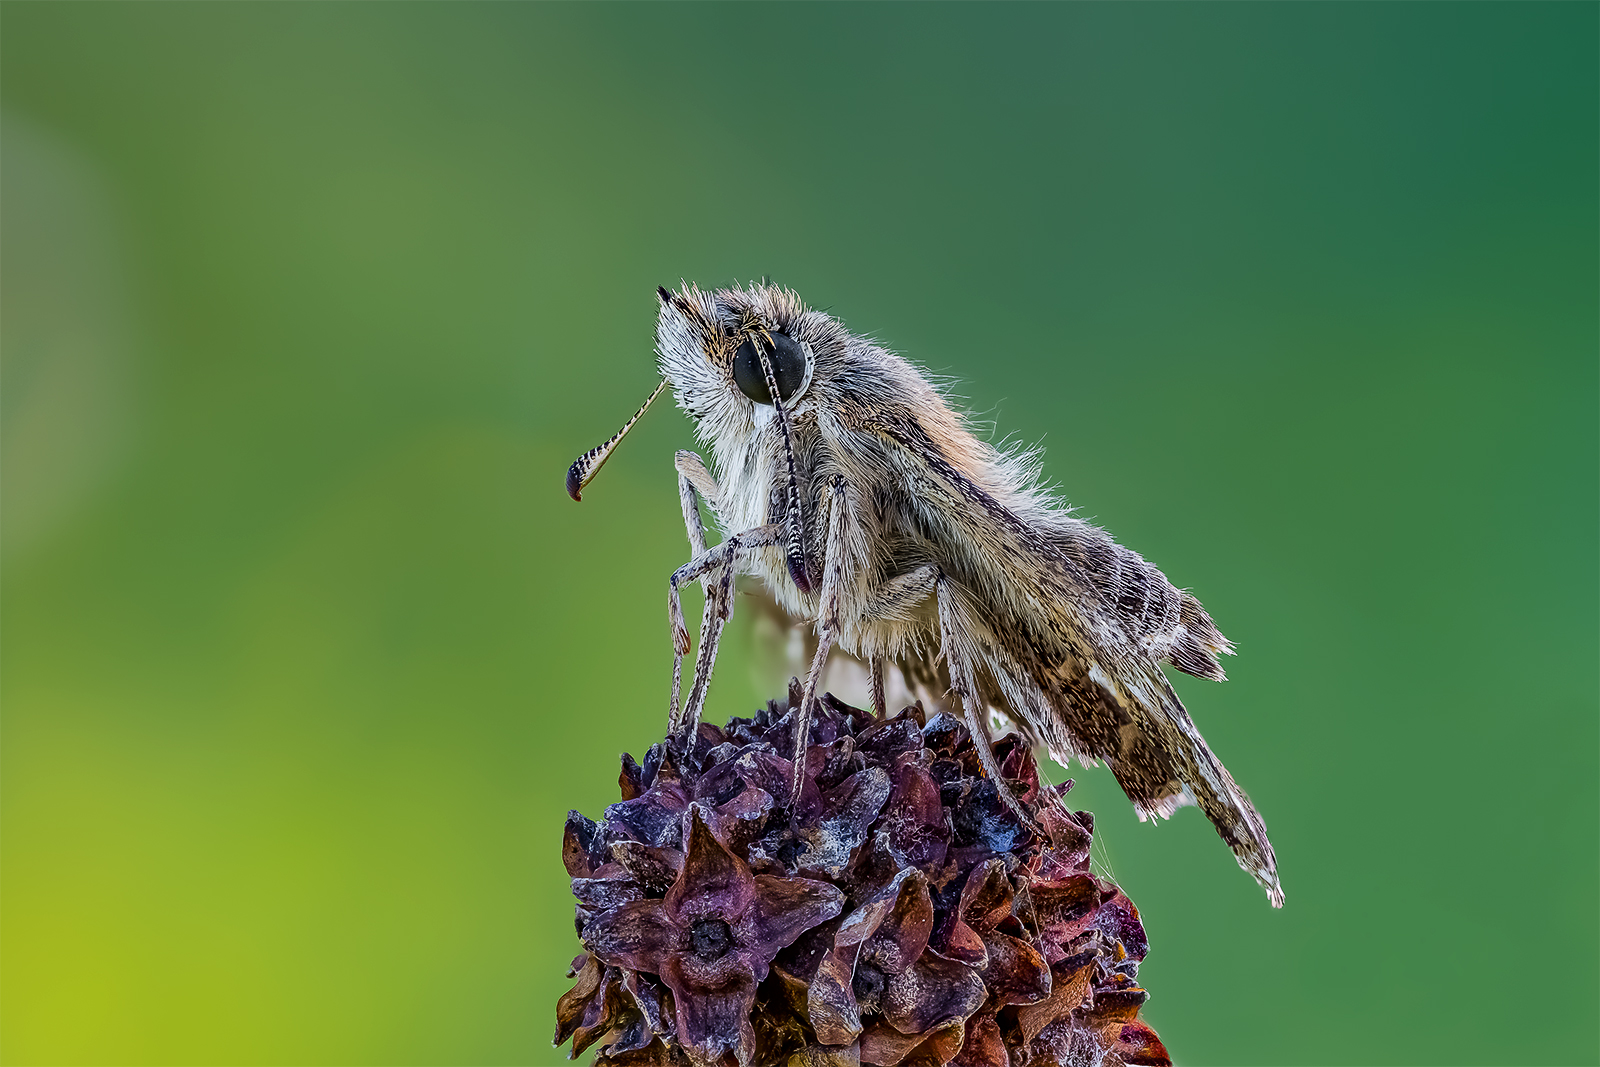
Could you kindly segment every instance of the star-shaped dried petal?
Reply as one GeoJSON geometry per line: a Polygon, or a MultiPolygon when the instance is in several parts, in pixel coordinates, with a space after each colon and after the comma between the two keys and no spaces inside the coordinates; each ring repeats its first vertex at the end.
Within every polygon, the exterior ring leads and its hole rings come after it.
{"type": "Polygon", "coordinates": [[[808,929],[839,914],[844,895],[832,885],[804,879],[757,876],[712,833],[703,805],[694,803],[687,812],[686,847],[681,868],[664,898],[629,901],[599,915],[584,928],[583,939],[599,958],[614,965],[659,975],[674,997],[678,1040],[696,1055],[710,1062],[732,1052],[742,1065],[750,1062],[756,1038],[748,1020],[758,984],[766,975],[773,957],[808,929]]]}

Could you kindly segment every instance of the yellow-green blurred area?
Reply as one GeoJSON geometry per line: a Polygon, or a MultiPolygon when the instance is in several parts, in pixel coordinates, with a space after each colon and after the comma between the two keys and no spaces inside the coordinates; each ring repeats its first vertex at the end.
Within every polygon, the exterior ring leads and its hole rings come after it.
{"type": "MultiPolygon", "coordinates": [[[[559,844],[564,812],[615,801],[618,753],[640,754],[664,729],[670,670],[665,581],[687,554],[670,457],[693,430],[668,404],[654,409],[576,505],[561,490],[566,464],[617,428],[653,386],[654,286],[773,278],[944,375],[999,435],[1045,444],[1047,473],[1082,510],[1198,594],[1240,650],[1227,685],[1177,682],[1204,733],[1264,813],[1281,861],[1288,907],[1274,913],[1198,812],[1142,826],[1103,771],[1077,772],[1076,805],[1096,811],[1106,864],[1141,908],[1151,939],[1148,1017],[1184,1064],[1595,1062],[1600,854],[1597,694],[1597,138],[1595,5],[688,6],[9,4],[0,9],[3,194],[3,788],[0,1058],[15,1064],[552,1064],[553,1005],[577,946],[559,844]]],[[[743,614],[723,654],[708,714],[724,719],[775,693],[743,614]]]]}

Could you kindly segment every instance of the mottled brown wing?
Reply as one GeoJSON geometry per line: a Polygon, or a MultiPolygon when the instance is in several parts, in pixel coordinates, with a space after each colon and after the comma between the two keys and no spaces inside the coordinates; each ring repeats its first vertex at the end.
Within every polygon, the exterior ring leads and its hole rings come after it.
{"type": "Polygon", "coordinates": [[[1223,678],[1216,654],[1232,650],[1194,598],[1172,587],[1160,571],[1086,522],[1059,518],[1049,530],[1028,525],[948,461],[915,423],[899,423],[886,431],[927,467],[924,495],[936,489],[950,495],[936,504],[948,521],[960,524],[962,536],[939,538],[940,563],[960,591],[955,611],[980,662],[980,670],[1004,696],[1008,712],[1031,728],[1058,761],[1072,757],[1105,761],[1143,818],[1166,817],[1185,804],[1198,804],[1245,869],[1262,884],[1275,907],[1284,901],[1275,859],[1262,819],[1204,740],[1159,667],[1165,661],[1200,677],[1223,678]]]}

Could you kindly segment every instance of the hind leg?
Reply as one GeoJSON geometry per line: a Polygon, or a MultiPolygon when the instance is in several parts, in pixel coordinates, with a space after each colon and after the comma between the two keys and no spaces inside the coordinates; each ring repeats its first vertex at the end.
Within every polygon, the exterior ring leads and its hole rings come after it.
{"type": "Polygon", "coordinates": [[[1010,789],[993,754],[985,713],[985,706],[981,700],[972,665],[977,657],[958,600],[958,594],[949,580],[941,575],[936,584],[942,651],[948,667],[952,685],[962,709],[972,739],[985,773],[995,785],[1002,802],[1015,813],[1025,826],[1043,833],[1010,789]]]}

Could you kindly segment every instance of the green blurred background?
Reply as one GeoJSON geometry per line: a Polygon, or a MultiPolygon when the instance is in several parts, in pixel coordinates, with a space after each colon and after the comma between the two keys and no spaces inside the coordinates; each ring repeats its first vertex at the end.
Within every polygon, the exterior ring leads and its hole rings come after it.
{"type": "MultiPolygon", "coordinates": [[[[561,492],[565,465],[618,426],[650,388],[655,285],[772,277],[945,375],[998,433],[1046,444],[1048,473],[1080,507],[1200,595],[1241,652],[1226,686],[1179,680],[1196,718],[1273,828],[1289,904],[1275,914],[1196,812],[1143,827],[1101,772],[1078,776],[1114,872],[1143,910],[1152,939],[1149,1016],[1181,1063],[1567,1063],[1596,1061],[1600,776],[1597,772],[1597,8],[1593,4],[1074,6],[35,5],[0,9],[3,128],[3,897],[0,1054],[7,1063],[554,1063],[552,1007],[576,944],[558,846],[564,812],[615,800],[616,757],[660,736],[668,691],[665,576],[687,556],[669,457],[692,436],[676,410],[655,410],[577,506],[561,492]]],[[[772,690],[747,625],[725,651],[710,714],[741,713],[772,690]]]]}

